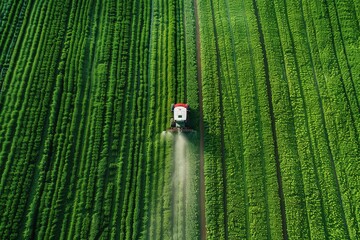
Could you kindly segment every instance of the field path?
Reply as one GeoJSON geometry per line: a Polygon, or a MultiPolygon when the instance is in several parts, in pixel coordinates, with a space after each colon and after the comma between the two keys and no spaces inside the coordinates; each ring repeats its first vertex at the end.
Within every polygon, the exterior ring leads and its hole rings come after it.
{"type": "Polygon", "coordinates": [[[203,114],[203,106],[202,85],[201,62],[201,56],[200,37],[199,22],[198,9],[197,0],[194,0],[195,19],[196,33],[196,43],[197,73],[198,83],[199,105],[199,116],[200,144],[199,149],[200,147],[199,161],[200,169],[200,194],[199,198],[200,204],[200,239],[206,240],[206,230],[205,207],[205,188],[204,165],[204,137],[203,114]]]}

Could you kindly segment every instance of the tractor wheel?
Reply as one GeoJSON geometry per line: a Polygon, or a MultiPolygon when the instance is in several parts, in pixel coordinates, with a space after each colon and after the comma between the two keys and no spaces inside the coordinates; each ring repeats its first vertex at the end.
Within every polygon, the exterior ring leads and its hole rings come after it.
{"type": "Polygon", "coordinates": [[[174,104],[171,104],[171,110],[173,113],[174,109],[174,104]]]}
{"type": "Polygon", "coordinates": [[[172,128],[176,126],[175,122],[173,118],[171,118],[170,121],[170,127],[172,128]]]}

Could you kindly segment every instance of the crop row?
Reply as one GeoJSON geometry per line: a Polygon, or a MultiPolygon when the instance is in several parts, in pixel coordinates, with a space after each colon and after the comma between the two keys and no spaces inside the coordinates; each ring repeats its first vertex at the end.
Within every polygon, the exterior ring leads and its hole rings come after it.
{"type": "MultiPolygon", "coordinates": [[[[206,158],[206,179],[207,215],[207,229],[210,237],[246,238],[253,235],[259,238],[270,236],[278,237],[281,233],[281,221],[277,191],[277,182],[275,173],[275,165],[268,105],[266,94],[265,76],[256,24],[252,3],[226,1],[222,3],[213,0],[208,6],[202,5],[201,9],[208,7],[212,16],[206,16],[201,12],[202,19],[207,23],[212,23],[213,27],[203,26],[201,35],[202,41],[202,49],[212,49],[211,56],[207,51],[203,55],[204,77],[203,81],[204,101],[204,117],[209,119],[209,128],[223,129],[223,133],[218,136],[210,130],[206,133],[212,137],[223,138],[222,152],[215,155],[214,150],[210,153],[224,159],[206,158]],[[214,102],[206,102],[204,98],[216,99],[219,93],[219,107],[214,102]],[[222,212],[226,209],[223,218],[219,218],[219,212],[214,212],[215,208],[222,212]],[[219,117],[220,126],[214,126],[215,117],[219,117]],[[220,108],[223,114],[216,114],[220,108]],[[210,97],[206,95],[211,94],[216,97],[210,97]],[[207,39],[216,39],[213,42],[207,39]],[[216,72],[209,74],[211,70],[216,72]],[[224,190],[227,194],[221,194],[224,190]],[[210,84],[215,84],[208,88],[210,84]],[[215,172],[218,177],[214,177],[215,172]]],[[[209,139],[205,144],[210,144],[205,149],[222,149],[219,147],[212,146],[209,139]]],[[[217,143],[222,142],[215,139],[217,143]]]]}
{"type": "MultiPolygon", "coordinates": [[[[172,136],[164,141],[159,141],[158,134],[169,127],[170,111],[170,104],[177,102],[188,102],[196,107],[197,99],[197,83],[195,74],[196,68],[195,62],[194,21],[192,13],[192,1],[172,1],[165,3],[161,1],[153,1],[152,6],[151,20],[152,18],[149,61],[149,79],[151,88],[150,103],[148,117],[152,124],[151,133],[148,143],[148,151],[154,155],[148,165],[151,170],[149,178],[152,179],[149,194],[151,194],[151,202],[148,210],[149,220],[145,233],[148,238],[196,238],[198,222],[197,216],[197,197],[195,192],[196,184],[196,178],[188,185],[181,180],[172,176],[178,174],[174,149],[176,140],[172,136]]],[[[191,162],[188,170],[194,172],[195,162],[191,162]]],[[[189,151],[188,158],[197,159],[191,156],[193,151],[189,151]]],[[[191,116],[197,117],[191,112],[191,116]]]]}
{"type": "Polygon", "coordinates": [[[2,94],[5,90],[5,86],[3,84],[3,80],[5,76],[11,60],[13,53],[14,48],[22,28],[22,34],[26,33],[24,32],[25,28],[21,26],[25,17],[26,19],[29,15],[31,2],[25,1],[18,1],[14,2],[8,1],[10,2],[3,1],[0,7],[0,11],[2,15],[0,22],[0,49],[2,49],[2,53],[0,57],[0,102],[1,100],[2,94]],[[6,24],[10,21],[13,21],[13,24],[6,24]]]}
{"type": "MultiPolygon", "coordinates": [[[[195,56],[194,21],[192,1],[153,1],[110,1],[103,3],[97,0],[87,1],[49,1],[45,3],[26,1],[0,6],[3,12],[15,24],[1,21],[1,47],[8,48],[7,52],[1,54],[2,73],[1,84],[6,87],[6,94],[2,96],[0,117],[1,127],[1,140],[0,165],[1,169],[0,200],[1,211],[0,239],[24,238],[110,238],[123,239],[184,237],[192,239],[198,237],[197,177],[187,184],[182,184],[178,196],[174,197],[175,184],[172,177],[174,166],[173,140],[160,141],[159,134],[168,127],[170,103],[188,101],[197,108],[197,88],[195,56]]],[[[191,144],[188,154],[195,161],[190,163],[191,176],[196,172],[196,156],[198,149],[191,144]]],[[[192,142],[198,141],[195,136],[192,142]]]]}
{"type": "MultiPolygon", "coordinates": [[[[355,198],[351,199],[347,191],[348,186],[340,184],[345,181],[351,184],[357,181],[347,179],[353,177],[357,167],[347,168],[348,178],[343,173],[343,166],[358,162],[357,148],[358,144],[356,123],[358,122],[356,112],[351,110],[351,99],[357,99],[352,79],[347,76],[349,69],[345,60],[347,56],[335,51],[344,44],[344,40],[336,37],[337,32],[330,23],[331,18],[337,16],[335,12],[325,14],[325,18],[320,21],[315,20],[317,15],[317,10],[322,10],[321,14],[326,13],[327,4],[315,6],[304,4],[304,6],[291,4],[287,6],[280,3],[275,7],[278,20],[279,30],[289,85],[289,97],[292,105],[297,142],[297,149],[303,176],[305,201],[307,211],[299,225],[303,226],[303,230],[298,232],[299,228],[289,229],[289,235],[302,236],[314,236],[318,238],[329,236],[335,237],[346,236],[353,238],[358,235],[356,215],[354,211],[355,198]],[[341,139],[346,136],[349,141],[346,146],[342,144],[341,139]],[[344,114],[341,109],[345,107],[349,113],[344,114]],[[348,135],[348,131],[353,132],[355,138],[348,135]],[[304,17],[308,22],[299,20],[304,17]],[[292,12],[297,14],[284,14],[292,12]],[[342,157],[340,152],[345,153],[342,157]],[[302,12],[297,11],[302,8],[302,12]],[[304,227],[305,223],[309,227],[304,227]],[[335,123],[334,118],[338,119],[335,123]]],[[[287,218],[290,224],[293,218],[296,223],[299,218],[299,214],[288,214],[287,218]]],[[[356,184],[349,188],[357,188],[356,184]]],[[[342,11],[339,7],[337,11],[342,11]]]]}
{"type": "MultiPolygon", "coordinates": [[[[58,4],[49,1],[48,5],[35,4],[35,9],[42,9],[53,13],[47,18],[41,18],[36,12],[32,12],[30,26],[36,29],[33,34],[26,34],[19,55],[20,59],[14,69],[10,68],[5,79],[5,83],[11,80],[11,84],[6,84],[9,88],[7,91],[7,96],[2,114],[3,125],[6,132],[1,136],[5,136],[1,160],[5,167],[1,177],[1,187],[2,195],[1,201],[2,209],[5,209],[1,219],[1,233],[3,238],[16,237],[20,230],[25,227],[20,224],[26,212],[29,201],[34,195],[34,187],[33,178],[37,176],[37,171],[36,164],[39,160],[39,156],[40,146],[42,141],[41,137],[46,130],[46,119],[48,112],[53,88],[55,83],[56,61],[60,55],[60,51],[63,41],[61,34],[66,25],[63,23],[67,16],[66,5],[58,4]],[[51,11],[52,7],[59,10],[55,12],[51,11]],[[44,29],[41,33],[39,29],[44,29]],[[28,38],[32,37],[32,41],[28,38]]],[[[14,52],[19,52],[20,45],[16,45],[14,52]]]]}
{"type": "Polygon", "coordinates": [[[160,138],[160,133],[169,127],[170,103],[185,102],[191,104],[190,119],[193,128],[199,131],[198,122],[204,122],[205,198],[207,238],[247,238],[312,238],[316,239],[339,238],[359,238],[359,155],[360,137],[358,40],[360,33],[358,22],[360,4],[350,0],[300,1],[270,0],[262,1],[197,1],[200,46],[196,46],[195,1],[114,1],[32,1],[0,2],[0,5],[0,122],[0,239],[32,238],[91,239],[99,238],[120,239],[163,239],[178,238],[195,239],[199,237],[199,151],[200,133],[187,136],[185,144],[178,148],[181,137],[160,138]],[[197,50],[201,53],[201,62],[196,64],[197,50]],[[201,70],[202,80],[198,82],[197,70],[201,70]],[[180,165],[180,156],[186,160],[180,165]]]}
{"type": "MultiPolygon", "coordinates": [[[[351,67],[355,64],[351,58],[358,51],[351,48],[351,39],[359,34],[359,30],[355,28],[350,33],[348,29],[349,21],[355,21],[344,18],[345,15],[354,17],[353,7],[352,2],[347,1],[336,6],[334,1],[328,1],[323,4],[316,7],[309,4],[308,7],[314,10],[306,12],[310,18],[312,18],[313,23],[310,28],[312,32],[319,31],[310,41],[311,52],[315,57],[314,66],[316,73],[323,73],[317,79],[319,83],[319,93],[323,99],[322,103],[324,111],[324,126],[332,158],[330,159],[331,167],[334,173],[335,184],[335,188],[338,192],[337,196],[342,206],[339,212],[342,212],[342,227],[345,234],[351,238],[355,238],[359,236],[358,216],[359,210],[357,199],[359,186],[356,177],[358,171],[359,153],[359,140],[358,129],[359,125],[358,100],[358,91],[357,82],[353,77],[357,74],[357,67],[351,67]],[[320,15],[320,10],[327,18],[320,21],[315,17],[320,15]],[[329,31],[333,31],[330,36],[329,31]]],[[[337,234],[330,224],[333,235],[337,234]]]]}
{"type": "Polygon", "coordinates": [[[356,201],[359,187],[356,180],[359,140],[358,84],[354,77],[358,75],[356,60],[357,49],[354,45],[358,35],[359,27],[354,25],[356,13],[352,2],[327,1],[322,3],[294,2],[278,1],[255,2],[215,1],[199,2],[203,75],[204,119],[206,125],[205,140],[206,211],[208,237],[248,238],[252,236],[257,238],[274,237],[304,238],[309,237],[319,238],[348,236],[355,239],[358,235],[358,205],[356,201]]]}

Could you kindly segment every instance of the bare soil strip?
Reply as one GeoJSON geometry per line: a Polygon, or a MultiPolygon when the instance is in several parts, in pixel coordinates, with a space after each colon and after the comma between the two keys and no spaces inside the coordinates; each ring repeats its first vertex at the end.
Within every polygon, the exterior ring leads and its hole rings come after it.
{"type": "Polygon", "coordinates": [[[257,1],[253,0],[254,11],[256,16],[258,31],[259,29],[259,38],[262,50],[263,56],[265,74],[267,89],[267,95],[268,99],[271,122],[272,133],[274,145],[274,153],[276,164],[277,175],[278,185],[278,191],[280,202],[281,215],[282,221],[282,225],[283,239],[287,240],[288,238],[286,218],[285,207],[284,195],[282,185],[282,180],[280,166],[277,138],[275,123],[275,119],[272,101],[272,96],[271,85],[269,77],[269,70],[268,66],[267,55],[265,47],[265,43],[259,14],[256,2],[257,1]]]}
{"type": "Polygon", "coordinates": [[[200,194],[199,198],[200,204],[200,239],[205,240],[206,238],[206,230],[205,207],[205,188],[204,165],[204,137],[203,114],[203,106],[202,85],[201,62],[201,56],[200,37],[199,22],[198,9],[197,0],[194,0],[195,25],[196,29],[196,41],[197,73],[198,84],[199,104],[199,119],[200,141],[199,149],[200,151],[199,157],[200,183],[200,194]]]}

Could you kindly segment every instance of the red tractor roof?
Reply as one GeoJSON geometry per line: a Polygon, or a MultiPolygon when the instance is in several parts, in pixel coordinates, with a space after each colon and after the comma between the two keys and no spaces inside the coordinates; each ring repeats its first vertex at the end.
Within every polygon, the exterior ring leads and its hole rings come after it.
{"type": "Polygon", "coordinates": [[[188,104],[182,103],[177,103],[173,106],[176,107],[183,107],[188,108],[188,104]]]}

